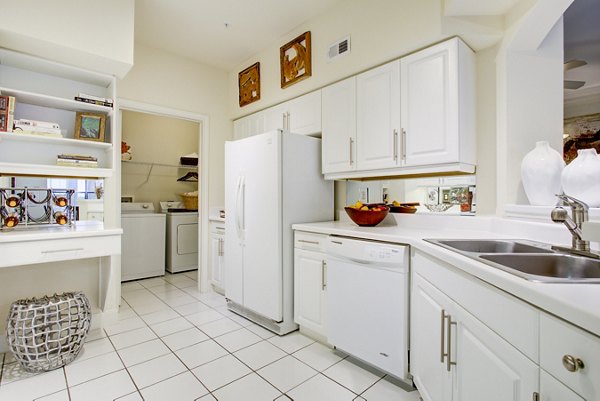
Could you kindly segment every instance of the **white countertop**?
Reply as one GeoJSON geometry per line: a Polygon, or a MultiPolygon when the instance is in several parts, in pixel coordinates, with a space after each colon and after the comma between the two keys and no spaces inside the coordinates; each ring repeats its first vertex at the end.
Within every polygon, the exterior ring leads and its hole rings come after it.
{"type": "Polygon", "coordinates": [[[5,243],[29,241],[50,240],[102,236],[121,235],[123,231],[121,228],[114,228],[110,229],[104,228],[103,223],[95,221],[78,221],[72,226],[42,226],[26,228],[18,227],[13,230],[8,230],[0,231],[0,244],[5,243]]]}
{"type": "Polygon", "coordinates": [[[496,287],[590,332],[600,336],[600,284],[572,284],[564,283],[556,284],[531,282],[439,246],[423,241],[425,239],[459,238],[464,239],[501,238],[526,239],[552,243],[568,243],[570,236],[566,228],[557,225],[541,223],[530,223],[497,218],[456,217],[452,219],[439,216],[428,217],[413,215],[396,217],[397,225],[391,219],[388,224],[375,227],[360,227],[349,221],[326,222],[293,225],[293,229],[317,233],[330,234],[408,244],[496,287]],[[559,240],[553,242],[550,238],[559,240]]]}

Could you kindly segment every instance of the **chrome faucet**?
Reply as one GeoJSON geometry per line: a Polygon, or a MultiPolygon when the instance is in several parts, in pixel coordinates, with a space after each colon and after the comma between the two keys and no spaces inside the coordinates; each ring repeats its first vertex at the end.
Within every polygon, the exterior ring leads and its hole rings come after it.
{"type": "Polygon", "coordinates": [[[572,248],[556,246],[551,247],[554,249],[596,258],[600,257],[599,255],[590,251],[590,242],[582,238],[582,233],[581,229],[584,222],[588,221],[588,213],[589,207],[585,202],[564,194],[555,195],[567,206],[571,208],[572,217],[570,217],[565,209],[560,206],[555,207],[551,213],[551,220],[557,223],[564,223],[572,235],[572,248]]]}

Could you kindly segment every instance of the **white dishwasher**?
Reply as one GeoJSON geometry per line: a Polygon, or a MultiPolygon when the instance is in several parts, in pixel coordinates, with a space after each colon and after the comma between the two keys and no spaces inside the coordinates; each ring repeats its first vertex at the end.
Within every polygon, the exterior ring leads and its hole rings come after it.
{"type": "Polygon", "coordinates": [[[409,269],[409,247],[390,243],[356,239],[344,237],[330,236],[326,244],[328,336],[328,341],[337,348],[401,379],[412,385],[408,373],[408,335],[409,269]]]}

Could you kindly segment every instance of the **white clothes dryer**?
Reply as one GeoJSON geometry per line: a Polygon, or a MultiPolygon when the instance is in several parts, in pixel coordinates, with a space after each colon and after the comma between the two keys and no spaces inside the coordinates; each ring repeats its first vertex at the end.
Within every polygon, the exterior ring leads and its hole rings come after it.
{"type": "Polygon", "coordinates": [[[198,269],[199,254],[198,211],[189,210],[184,208],[181,202],[167,201],[160,202],[161,210],[166,216],[166,247],[165,260],[166,270],[173,273],[198,269]]]}

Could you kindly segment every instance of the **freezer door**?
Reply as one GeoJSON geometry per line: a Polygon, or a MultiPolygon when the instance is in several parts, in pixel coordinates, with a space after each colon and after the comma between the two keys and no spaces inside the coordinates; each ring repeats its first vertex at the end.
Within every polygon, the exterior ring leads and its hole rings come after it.
{"type": "Polygon", "coordinates": [[[225,292],[225,296],[238,304],[243,305],[243,237],[241,230],[241,217],[240,212],[241,198],[241,185],[243,178],[243,161],[244,149],[239,142],[227,142],[225,145],[225,210],[227,218],[225,222],[226,229],[225,232],[225,272],[226,285],[225,292]]]}
{"type": "Polygon", "coordinates": [[[282,239],[281,178],[281,134],[276,131],[245,139],[244,157],[248,159],[242,186],[243,207],[241,211],[243,232],[245,239],[243,285],[245,307],[259,314],[279,322],[283,317],[282,239]]]}

